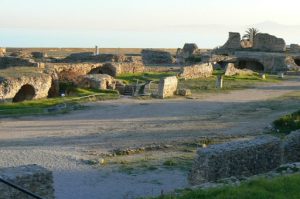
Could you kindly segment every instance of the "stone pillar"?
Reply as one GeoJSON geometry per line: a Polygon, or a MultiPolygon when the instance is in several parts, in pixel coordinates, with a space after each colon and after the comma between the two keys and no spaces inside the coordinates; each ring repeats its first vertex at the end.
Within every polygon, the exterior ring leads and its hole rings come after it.
{"type": "Polygon", "coordinates": [[[95,55],[99,55],[99,49],[97,45],[95,47],[95,55]]]}
{"type": "Polygon", "coordinates": [[[223,75],[218,75],[217,77],[216,84],[216,88],[221,89],[223,88],[223,75]]]}

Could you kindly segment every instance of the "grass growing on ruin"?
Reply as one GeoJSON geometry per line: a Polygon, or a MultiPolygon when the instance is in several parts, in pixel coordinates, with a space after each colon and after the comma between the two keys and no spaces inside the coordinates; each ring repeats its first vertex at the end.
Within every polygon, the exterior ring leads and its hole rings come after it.
{"type": "Polygon", "coordinates": [[[232,76],[230,77],[224,76],[223,87],[223,89],[217,89],[216,86],[216,74],[211,77],[207,78],[202,78],[189,80],[185,80],[181,79],[179,85],[180,88],[184,88],[191,89],[193,94],[194,93],[213,92],[221,92],[233,90],[252,88],[261,83],[272,83],[281,81],[277,76],[273,75],[267,75],[267,77],[265,80],[261,79],[259,75],[258,74],[250,75],[246,75],[232,76]]]}
{"type": "Polygon", "coordinates": [[[115,91],[111,91],[107,90],[106,91],[91,89],[86,89],[76,88],[72,96],[51,98],[35,100],[27,101],[16,103],[6,103],[0,104],[0,117],[11,117],[31,115],[38,115],[58,113],[65,113],[69,111],[79,109],[84,107],[79,103],[89,101],[97,101],[104,100],[115,99],[119,98],[119,94],[115,91]]]}
{"type": "Polygon", "coordinates": [[[273,122],[273,125],[277,132],[275,133],[282,134],[288,134],[293,131],[300,129],[300,111],[297,111],[291,114],[286,115],[273,122]]]}
{"type": "Polygon", "coordinates": [[[254,198],[265,199],[273,199],[296,198],[300,198],[300,191],[299,187],[300,181],[300,174],[293,174],[295,175],[277,177],[273,179],[263,179],[263,178],[250,181],[250,182],[243,183],[239,186],[236,187],[232,186],[228,186],[220,188],[216,188],[204,190],[199,189],[197,190],[188,190],[180,191],[175,194],[158,197],[155,199],[197,199],[201,198],[210,199],[221,199],[225,198],[238,199],[250,199],[254,198]]]}

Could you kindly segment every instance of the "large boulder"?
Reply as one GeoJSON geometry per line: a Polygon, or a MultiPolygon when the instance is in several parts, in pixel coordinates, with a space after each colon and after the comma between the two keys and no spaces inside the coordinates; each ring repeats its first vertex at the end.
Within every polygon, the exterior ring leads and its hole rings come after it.
{"type": "Polygon", "coordinates": [[[105,74],[92,74],[84,76],[82,81],[80,85],[81,87],[88,88],[103,90],[110,89],[115,89],[116,82],[115,82],[114,78],[109,75],[105,74]]]}
{"type": "Polygon", "coordinates": [[[269,34],[263,33],[258,33],[254,38],[253,50],[269,52],[282,52],[286,51],[286,44],[284,40],[285,39],[275,37],[275,36],[269,34]]]}
{"type": "Polygon", "coordinates": [[[180,78],[189,79],[193,79],[197,78],[208,77],[212,76],[213,72],[213,65],[210,63],[203,63],[198,65],[188,66],[182,67],[180,74],[179,72],[179,76],[180,78]]]}
{"type": "Polygon", "coordinates": [[[253,73],[253,71],[246,69],[237,69],[233,63],[228,63],[225,68],[225,76],[243,75],[252,75],[253,73]]]}
{"type": "Polygon", "coordinates": [[[142,55],[143,63],[147,65],[167,64],[172,64],[173,62],[173,58],[171,54],[171,53],[164,51],[160,50],[144,49],[142,51],[142,55]]]}

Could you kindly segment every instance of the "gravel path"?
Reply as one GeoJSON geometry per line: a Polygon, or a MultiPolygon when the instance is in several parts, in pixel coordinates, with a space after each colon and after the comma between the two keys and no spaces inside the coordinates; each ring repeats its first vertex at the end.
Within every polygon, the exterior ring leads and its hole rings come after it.
{"type": "Polygon", "coordinates": [[[251,135],[260,134],[269,123],[279,116],[292,111],[300,104],[299,100],[292,100],[287,103],[275,99],[294,91],[300,91],[300,81],[286,81],[282,83],[260,87],[253,89],[236,91],[226,94],[208,94],[197,99],[149,100],[134,100],[126,98],[114,101],[90,103],[87,109],[64,115],[36,117],[12,118],[0,120],[0,167],[16,166],[35,163],[43,166],[53,171],[55,184],[56,195],[58,199],[87,198],[91,199],[102,198],[134,198],[140,196],[160,194],[161,190],[165,192],[187,186],[186,173],[181,171],[160,169],[135,175],[130,175],[118,172],[109,167],[100,168],[96,169],[89,165],[84,164],[81,160],[85,158],[85,154],[81,151],[97,148],[101,153],[117,148],[123,148],[155,143],[183,142],[193,140],[199,137],[212,136],[251,135]]]}

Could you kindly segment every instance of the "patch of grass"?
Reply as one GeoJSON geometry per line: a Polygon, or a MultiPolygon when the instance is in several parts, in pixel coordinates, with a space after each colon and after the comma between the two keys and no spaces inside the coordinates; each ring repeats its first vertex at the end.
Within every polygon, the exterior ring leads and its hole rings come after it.
{"type": "Polygon", "coordinates": [[[42,99],[27,101],[16,103],[6,103],[0,104],[0,117],[14,117],[32,115],[38,115],[49,114],[48,108],[53,108],[53,109],[57,106],[66,106],[66,109],[59,109],[62,110],[58,112],[54,111],[51,113],[65,113],[70,111],[70,106],[72,110],[79,108],[77,107],[82,107],[80,103],[88,101],[104,100],[115,99],[119,98],[119,94],[115,91],[111,91],[107,90],[103,91],[102,90],[88,89],[74,88],[74,92],[71,96],[42,99]]]}
{"type": "Polygon", "coordinates": [[[248,75],[231,76],[231,77],[224,76],[223,85],[223,89],[217,89],[216,86],[216,76],[222,73],[222,71],[215,71],[213,77],[195,79],[189,80],[185,80],[181,79],[179,83],[179,87],[184,88],[191,89],[193,94],[194,93],[221,92],[225,92],[230,90],[234,90],[252,88],[259,84],[260,83],[273,82],[277,82],[281,81],[277,76],[271,75],[267,75],[267,76],[266,80],[261,79],[259,75],[258,74],[248,75]]]}
{"type": "Polygon", "coordinates": [[[300,191],[299,187],[300,181],[300,174],[295,174],[289,176],[277,177],[273,179],[263,179],[263,178],[250,181],[250,182],[243,183],[239,186],[236,187],[232,186],[228,186],[220,188],[209,189],[205,190],[197,189],[199,190],[183,190],[176,194],[168,195],[155,198],[157,199],[198,199],[202,198],[209,199],[223,199],[227,198],[236,199],[251,199],[255,198],[264,199],[283,199],[287,198],[292,199],[300,198],[300,191]]]}
{"type": "Polygon", "coordinates": [[[282,134],[288,134],[293,131],[300,129],[300,110],[290,114],[286,115],[273,122],[273,125],[277,132],[277,133],[282,134]]]}
{"type": "Polygon", "coordinates": [[[115,78],[118,79],[125,81],[127,84],[136,83],[137,80],[139,80],[139,84],[140,83],[152,80],[151,81],[159,82],[160,78],[165,77],[172,76],[176,76],[177,73],[175,72],[148,72],[144,73],[131,74],[133,73],[126,74],[123,74],[115,78]]]}

